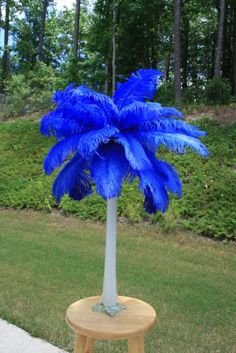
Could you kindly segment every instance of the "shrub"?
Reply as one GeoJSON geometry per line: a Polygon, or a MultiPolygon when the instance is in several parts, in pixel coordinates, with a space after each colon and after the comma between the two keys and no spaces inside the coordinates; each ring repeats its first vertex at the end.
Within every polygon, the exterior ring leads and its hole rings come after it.
{"type": "Polygon", "coordinates": [[[211,104],[229,104],[231,97],[231,86],[227,80],[220,78],[214,78],[210,81],[208,81],[205,91],[205,95],[206,103],[211,104]]]}
{"type": "Polygon", "coordinates": [[[50,108],[52,93],[58,86],[58,82],[56,74],[54,70],[50,67],[43,63],[36,63],[35,69],[30,71],[26,74],[20,74],[14,75],[9,78],[6,83],[6,91],[7,95],[6,100],[2,108],[1,117],[6,119],[11,116],[16,116],[23,113],[29,112],[33,112],[50,108]]]}
{"type": "MultiPolygon", "coordinates": [[[[172,197],[169,209],[163,216],[160,212],[153,216],[148,215],[142,210],[143,197],[139,191],[137,182],[131,185],[125,183],[118,205],[118,216],[131,222],[148,221],[157,224],[165,231],[174,231],[179,228],[187,229],[198,234],[219,239],[236,239],[236,210],[235,206],[236,194],[236,175],[234,167],[236,163],[236,124],[228,127],[222,127],[211,121],[205,120],[200,122],[201,127],[208,132],[208,136],[203,140],[210,150],[211,155],[209,159],[204,159],[190,151],[184,156],[167,153],[163,147],[159,152],[160,158],[168,161],[175,166],[180,175],[183,185],[183,199],[172,197]]],[[[40,135],[38,122],[28,121],[7,122],[0,125],[0,205],[19,208],[31,208],[51,211],[50,210],[56,207],[67,213],[73,213],[84,219],[105,221],[106,213],[106,205],[104,200],[99,196],[95,194],[79,202],[74,201],[65,196],[58,207],[51,193],[51,187],[55,174],[51,178],[43,174],[42,162],[50,146],[55,142],[40,135]]]]}
{"type": "Polygon", "coordinates": [[[162,102],[162,105],[166,105],[166,106],[170,105],[174,105],[175,100],[174,93],[174,88],[173,83],[168,83],[166,87],[164,84],[160,86],[158,90],[156,95],[156,99],[158,102],[162,102]]]}

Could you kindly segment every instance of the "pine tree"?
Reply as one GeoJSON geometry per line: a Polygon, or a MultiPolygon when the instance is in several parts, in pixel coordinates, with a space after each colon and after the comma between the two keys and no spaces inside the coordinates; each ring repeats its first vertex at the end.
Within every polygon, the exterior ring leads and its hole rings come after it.
{"type": "Polygon", "coordinates": [[[182,102],[181,83],[181,75],[180,54],[180,49],[181,45],[180,36],[180,28],[181,8],[181,0],[175,0],[174,17],[174,80],[175,94],[175,98],[177,102],[182,102]]]}
{"type": "Polygon", "coordinates": [[[1,88],[3,92],[5,85],[5,80],[7,79],[9,70],[9,46],[8,48],[9,41],[9,37],[10,17],[10,0],[6,0],[5,3],[5,15],[4,34],[4,50],[2,60],[2,83],[1,88]]]}
{"type": "Polygon", "coordinates": [[[218,28],[217,45],[216,50],[215,63],[214,76],[216,77],[220,77],[221,75],[221,62],[223,43],[224,24],[225,16],[225,0],[221,0],[220,7],[219,21],[218,28]]]}
{"type": "Polygon", "coordinates": [[[43,51],[44,39],[45,31],[46,17],[48,4],[48,0],[43,0],[43,6],[42,17],[41,30],[40,35],[39,52],[39,60],[42,61],[43,61],[43,51]]]}

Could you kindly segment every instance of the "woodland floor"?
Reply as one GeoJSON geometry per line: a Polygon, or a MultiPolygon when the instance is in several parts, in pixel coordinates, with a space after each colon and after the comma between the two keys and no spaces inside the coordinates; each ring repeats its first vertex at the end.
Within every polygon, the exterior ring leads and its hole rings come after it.
{"type": "MultiPolygon", "coordinates": [[[[146,336],[146,353],[236,353],[235,329],[236,325],[236,246],[234,242],[227,245],[187,233],[178,233],[164,236],[156,227],[147,224],[135,225],[119,224],[118,229],[117,267],[118,275],[118,288],[119,294],[136,297],[146,301],[155,307],[159,320],[152,332],[146,336]]],[[[67,350],[72,351],[72,333],[65,324],[64,313],[69,304],[80,298],[100,294],[102,284],[105,238],[105,224],[78,220],[72,216],[65,217],[58,212],[52,213],[0,209],[0,317],[23,328],[29,332],[67,350]]],[[[118,353],[125,352],[126,342],[112,342],[98,341],[95,347],[95,353],[118,353]]]]}
{"type": "Polygon", "coordinates": [[[235,122],[236,122],[236,106],[232,107],[227,105],[225,106],[205,106],[201,108],[196,108],[191,111],[192,112],[187,112],[184,116],[184,118],[188,121],[196,121],[203,118],[207,116],[210,119],[216,121],[221,124],[224,125],[229,125],[235,122]]]}

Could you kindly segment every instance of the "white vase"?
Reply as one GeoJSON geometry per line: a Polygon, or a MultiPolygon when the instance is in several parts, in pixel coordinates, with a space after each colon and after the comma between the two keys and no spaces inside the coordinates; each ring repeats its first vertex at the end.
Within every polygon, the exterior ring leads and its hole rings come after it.
{"type": "Polygon", "coordinates": [[[106,239],[105,260],[104,269],[103,290],[101,303],[96,304],[93,308],[93,311],[104,312],[113,317],[116,313],[120,311],[125,310],[125,306],[118,302],[117,286],[116,271],[116,242],[117,238],[116,234],[117,222],[117,198],[112,198],[107,200],[107,214],[106,235],[106,239]]]}

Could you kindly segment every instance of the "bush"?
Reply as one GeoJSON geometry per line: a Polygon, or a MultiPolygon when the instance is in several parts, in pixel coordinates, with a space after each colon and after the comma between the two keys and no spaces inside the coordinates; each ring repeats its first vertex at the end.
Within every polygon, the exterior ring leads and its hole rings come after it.
{"type": "Polygon", "coordinates": [[[205,95],[206,103],[209,104],[229,104],[231,97],[231,87],[230,83],[226,80],[221,78],[214,78],[210,81],[208,81],[205,91],[205,95]]]}
{"type": "MultiPolygon", "coordinates": [[[[159,158],[168,161],[173,164],[180,175],[183,185],[183,199],[172,197],[169,209],[164,215],[160,213],[150,216],[144,212],[142,207],[143,197],[138,190],[138,182],[124,185],[123,190],[118,202],[118,214],[120,218],[133,222],[148,221],[156,224],[166,231],[174,231],[179,228],[188,229],[198,234],[219,239],[236,239],[236,209],[235,205],[236,195],[236,175],[234,167],[236,163],[236,124],[229,127],[222,127],[211,121],[205,120],[199,123],[202,128],[208,132],[208,136],[203,140],[210,150],[211,156],[207,160],[189,151],[185,156],[167,153],[164,148],[159,151],[159,158]]],[[[95,194],[86,198],[80,202],[73,201],[68,197],[64,197],[58,206],[51,194],[51,186],[56,173],[52,176],[48,177],[43,174],[42,162],[50,147],[56,141],[39,135],[39,122],[27,121],[8,122],[0,125],[0,205],[19,208],[32,208],[49,211],[54,207],[59,207],[62,211],[75,214],[84,219],[105,221],[106,213],[106,205],[104,200],[99,196],[95,194]]]]}
{"type": "Polygon", "coordinates": [[[170,105],[174,105],[175,99],[174,92],[174,88],[173,83],[168,83],[167,86],[163,85],[160,86],[158,90],[155,98],[156,98],[155,100],[162,103],[162,105],[166,105],[166,106],[170,105]]]}
{"type": "Polygon", "coordinates": [[[6,91],[7,95],[6,100],[2,107],[1,116],[2,119],[5,119],[11,116],[16,116],[28,112],[33,112],[48,109],[51,104],[51,99],[53,92],[58,86],[58,80],[55,71],[50,67],[43,63],[38,62],[34,69],[30,71],[26,74],[20,74],[14,75],[9,78],[6,83],[6,91]]]}
{"type": "Polygon", "coordinates": [[[187,88],[183,90],[183,102],[186,104],[196,104],[196,102],[199,106],[199,103],[203,102],[204,98],[204,88],[202,83],[199,79],[199,81],[197,81],[193,84],[187,88]]]}

